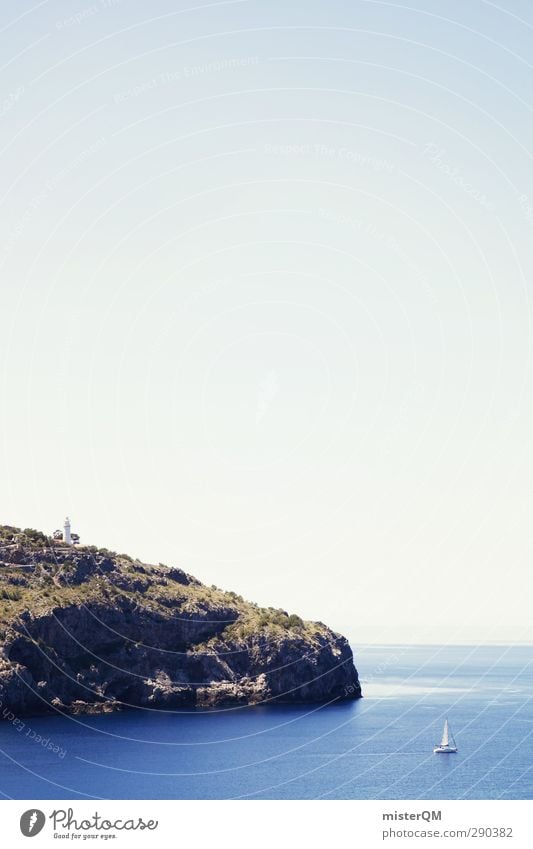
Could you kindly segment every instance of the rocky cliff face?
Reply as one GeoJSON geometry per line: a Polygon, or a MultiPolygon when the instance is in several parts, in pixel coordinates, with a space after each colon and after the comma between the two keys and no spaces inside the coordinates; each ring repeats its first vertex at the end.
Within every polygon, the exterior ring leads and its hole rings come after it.
{"type": "Polygon", "coordinates": [[[169,709],[185,706],[208,707],[227,704],[271,702],[327,702],[361,696],[361,692],[348,641],[320,623],[303,622],[298,616],[270,608],[261,608],[232,593],[205,586],[181,570],[147,564],[94,547],[75,547],[53,542],[35,531],[22,532],[0,525],[0,715],[45,712],[55,709],[71,712],[107,711],[123,706],[169,709]]]}

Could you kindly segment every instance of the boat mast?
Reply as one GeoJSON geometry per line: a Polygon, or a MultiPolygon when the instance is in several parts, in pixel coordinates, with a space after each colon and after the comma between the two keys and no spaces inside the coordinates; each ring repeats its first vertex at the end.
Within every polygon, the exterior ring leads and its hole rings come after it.
{"type": "Polygon", "coordinates": [[[453,733],[450,731],[449,730],[449,735],[451,738],[452,744],[454,748],[458,748],[457,747],[453,733]]]}

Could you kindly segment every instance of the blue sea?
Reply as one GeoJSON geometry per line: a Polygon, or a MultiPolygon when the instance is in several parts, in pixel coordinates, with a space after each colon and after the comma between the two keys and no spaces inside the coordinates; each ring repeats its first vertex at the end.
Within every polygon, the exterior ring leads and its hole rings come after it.
{"type": "Polygon", "coordinates": [[[528,646],[373,646],[358,647],[355,657],[365,695],[362,700],[329,706],[267,706],[175,713],[132,711],[103,716],[24,718],[23,725],[7,721],[0,723],[0,790],[4,798],[25,799],[151,799],[381,799],[531,799],[533,795],[533,649],[528,646]],[[431,748],[440,740],[444,719],[448,716],[459,750],[458,754],[434,755],[431,748]]]}

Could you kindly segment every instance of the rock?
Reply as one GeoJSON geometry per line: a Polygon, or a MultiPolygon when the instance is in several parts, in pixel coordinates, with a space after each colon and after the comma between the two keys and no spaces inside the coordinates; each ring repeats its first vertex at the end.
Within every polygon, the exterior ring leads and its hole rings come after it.
{"type": "MultiPolygon", "coordinates": [[[[180,569],[138,563],[125,555],[113,555],[93,549],[69,549],[50,566],[44,545],[18,546],[16,557],[34,565],[22,589],[16,588],[14,597],[0,597],[0,618],[4,635],[0,640],[0,701],[3,709],[19,715],[57,710],[73,713],[105,713],[125,706],[170,709],[238,704],[329,702],[360,697],[361,692],[349,642],[320,623],[308,623],[282,610],[263,609],[214,587],[208,588],[180,569]]],[[[0,525],[0,556],[7,564],[0,572],[0,589],[12,579],[16,565],[6,561],[0,525]]]]}

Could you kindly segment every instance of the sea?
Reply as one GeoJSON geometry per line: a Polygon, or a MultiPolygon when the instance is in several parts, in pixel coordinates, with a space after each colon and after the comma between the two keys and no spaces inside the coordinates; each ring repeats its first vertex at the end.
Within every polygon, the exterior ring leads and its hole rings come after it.
{"type": "Polygon", "coordinates": [[[100,716],[10,718],[0,723],[0,794],[7,799],[462,799],[529,799],[533,798],[533,647],[522,645],[445,646],[367,645],[356,648],[356,662],[364,693],[363,699],[328,705],[235,707],[215,710],[170,712],[135,710],[100,716]],[[457,754],[433,754],[433,746],[439,742],[446,716],[458,746],[457,754]]]}

